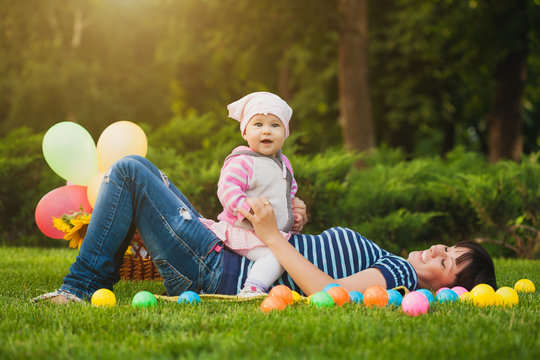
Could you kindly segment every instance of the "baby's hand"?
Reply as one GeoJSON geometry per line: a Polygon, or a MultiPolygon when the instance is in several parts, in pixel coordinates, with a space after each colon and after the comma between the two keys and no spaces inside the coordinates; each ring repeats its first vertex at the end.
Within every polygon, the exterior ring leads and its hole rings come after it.
{"type": "Polygon", "coordinates": [[[294,214],[294,222],[291,228],[291,231],[296,232],[298,232],[302,230],[303,226],[302,220],[303,222],[302,216],[298,214],[294,214]]]}
{"type": "Polygon", "coordinates": [[[308,219],[307,215],[306,206],[304,202],[300,198],[295,197],[292,201],[292,208],[294,220],[293,226],[291,227],[291,231],[298,232],[302,230],[304,225],[307,223],[308,219]]]}

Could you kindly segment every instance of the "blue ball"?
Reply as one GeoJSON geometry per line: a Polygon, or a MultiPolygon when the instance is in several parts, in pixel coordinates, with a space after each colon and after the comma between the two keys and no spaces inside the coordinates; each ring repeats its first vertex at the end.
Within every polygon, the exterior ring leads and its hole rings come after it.
{"type": "Polygon", "coordinates": [[[457,293],[450,289],[443,289],[437,294],[436,298],[439,303],[448,302],[453,302],[458,301],[459,297],[458,297],[457,293]]]}
{"type": "Polygon", "coordinates": [[[393,289],[389,289],[388,291],[387,289],[388,297],[388,306],[394,305],[395,306],[400,306],[403,299],[403,296],[398,291],[393,289]]]}
{"type": "Polygon", "coordinates": [[[351,304],[352,302],[357,303],[363,303],[363,294],[357,291],[350,291],[349,293],[351,304]]]}
{"type": "Polygon", "coordinates": [[[435,298],[432,293],[432,292],[427,289],[418,289],[420,290],[416,290],[419,292],[426,296],[426,297],[428,300],[429,305],[431,305],[435,302],[435,298]]]}
{"type": "Polygon", "coordinates": [[[201,300],[198,294],[192,291],[186,291],[179,296],[178,300],[178,304],[188,304],[199,303],[202,301],[201,300]]]}
{"type": "Polygon", "coordinates": [[[328,290],[334,287],[339,287],[339,285],[334,283],[332,283],[327,285],[323,288],[322,292],[323,291],[324,292],[328,292],[328,290]]]}

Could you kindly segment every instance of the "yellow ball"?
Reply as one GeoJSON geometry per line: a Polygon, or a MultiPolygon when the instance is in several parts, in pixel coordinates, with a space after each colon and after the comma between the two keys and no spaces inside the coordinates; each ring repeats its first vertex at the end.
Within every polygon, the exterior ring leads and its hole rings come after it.
{"type": "Polygon", "coordinates": [[[459,301],[464,302],[473,302],[473,297],[471,292],[465,292],[459,296],[459,301]]]}
{"type": "Polygon", "coordinates": [[[527,279],[520,279],[515,283],[514,288],[517,292],[525,292],[523,293],[535,292],[535,286],[533,282],[531,280],[527,279]]]}
{"type": "Polygon", "coordinates": [[[103,288],[98,290],[92,295],[91,301],[92,305],[96,306],[109,307],[115,306],[116,302],[116,299],[114,294],[111,290],[103,288]]]}
{"type": "Polygon", "coordinates": [[[494,305],[496,299],[495,292],[491,286],[486,284],[479,284],[474,287],[471,291],[472,296],[474,304],[481,307],[494,305]]]}
{"type": "Polygon", "coordinates": [[[507,306],[511,307],[517,305],[519,302],[519,297],[516,291],[513,289],[509,287],[501,287],[496,291],[497,299],[497,305],[503,306],[507,306]]]}
{"type": "Polygon", "coordinates": [[[309,296],[308,296],[306,300],[308,305],[309,304],[310,304],[312,296],[313,296],[313,294],[309,296]]]}
{"type": "Polygon", "coordinates": [[[301,296],[298,292],[294,291],[292,291],[293,297],[293,303],[297,303],[302,301],[302,297],[301,296]]]}

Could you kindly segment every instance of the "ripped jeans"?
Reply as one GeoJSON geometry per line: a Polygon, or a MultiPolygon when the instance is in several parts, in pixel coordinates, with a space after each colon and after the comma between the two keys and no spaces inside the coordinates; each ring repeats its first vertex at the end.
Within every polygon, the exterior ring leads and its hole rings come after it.
{"type": "Polygon", "coordinates": [[[137,228],[163,279],[164,286],[169,295],[177,295],[187,290],[191,290],[200,293],[213,293],[217,291],[222,270],[223,250],[219,252],[221,241],[198,220],[200,216],[187,199],[151,162],[141,156],[127,156],[114,164],[105,174],[86,234],[78,255],[60,289],[88,301],[94,292],[102,287],[112,290],[113,285],[120,280],[119,271],[125,252],[137,228]]]}

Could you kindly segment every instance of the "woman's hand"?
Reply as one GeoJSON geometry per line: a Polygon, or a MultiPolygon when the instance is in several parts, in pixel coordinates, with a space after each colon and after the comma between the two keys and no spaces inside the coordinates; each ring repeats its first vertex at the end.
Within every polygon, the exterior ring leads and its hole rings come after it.
{"type": "Polygon", "coordinates": [[[252,213],[248,212],[241,208],[237,209],[244,217],[250,221],[257,235],[261,241],[267,245],[269,240],[277,235],[278,238],[282,238],[278,228],[274,212],[271,203],[266,198],[262,197],[263,198],[250,198],[246,199],[251,208],[252,213]]]}
{"type": "Polygon", "coordinates": [[[296,197],[292,199],[292,210],[294,218],[294,222],[291,228],[291,231],[298,232],[302,230],[304,225],[306,224],[308,220],[307,213],[307,209],[305,203],[299,198],[296,197]]]}
{"type": "Polygon", "coordinates": [[[368,287],[374,285],[379,285],[386,288],[386,281],[380,270],[373,268],[367,269],[342,279],[334,279],[316,267],[282,236],[278,229],[273,209],[270,203],[266,198],[250,198],[246,200],[253,210],[253,214],[241,208],[237,210],[251,222],[259,239],[268,246],[277,259],[298,286],[308,295],[310,295],[321,290],[330,283],[337,283],[349,291],[354,290],[363,292],[368,287]]]}

